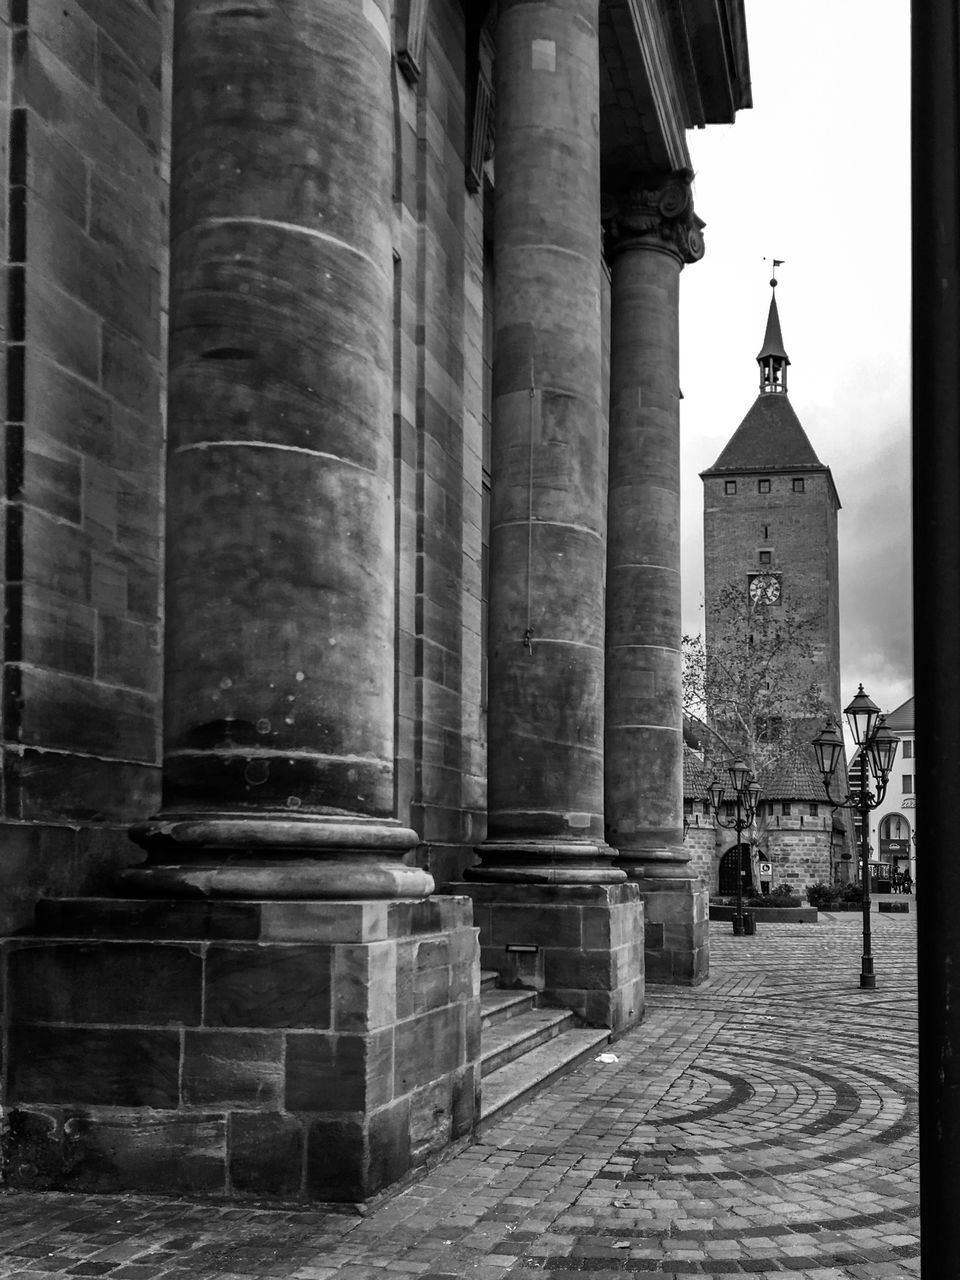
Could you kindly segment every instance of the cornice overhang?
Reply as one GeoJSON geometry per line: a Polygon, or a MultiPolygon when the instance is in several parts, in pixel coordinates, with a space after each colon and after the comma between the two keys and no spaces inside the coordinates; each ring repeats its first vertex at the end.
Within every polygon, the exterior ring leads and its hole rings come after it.
{"type": "Polygon", "coordinates": [[[733,121],[737,110],[751,105],[747,40],[742,0],[600,0],[601,109],[601,156],[605,192],[613,193],[642,179],[690,168],[686,129],[733,121]]]}
{"type": "MultiPolygon", "coordinates": [[[[715,123],[732,123],[738,110],[752,107],[744,0],[599,0],[601,97],[600,142],[604,192],[609,195],[691,167],[685,131],[715,123]]],[[[475,31],[485,21],[495,21],[495,0],[464,0],[475,31]]],[[[402,0],[416,14],[426,10],[428,0],[402,0]]]]}

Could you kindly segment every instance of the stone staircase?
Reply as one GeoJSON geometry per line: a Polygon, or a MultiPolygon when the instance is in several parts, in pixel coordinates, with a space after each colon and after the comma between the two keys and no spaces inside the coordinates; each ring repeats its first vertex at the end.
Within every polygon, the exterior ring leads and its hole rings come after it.
{"type": "Polygon", "coordinates": [[[572,1012],[562,1008],[540,1006],[537,992],[526,989],[498,989],[498,973],[484,971],[481,975],[481,1058],[482,1080],[480,1132],[544,1086],[600,1052],[612,1037],[608,1030],[582,1027],[572,1012]]]}

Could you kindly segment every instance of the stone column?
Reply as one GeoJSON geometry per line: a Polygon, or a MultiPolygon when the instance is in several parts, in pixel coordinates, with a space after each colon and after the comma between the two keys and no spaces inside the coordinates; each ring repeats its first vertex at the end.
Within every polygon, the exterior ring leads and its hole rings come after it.
{"type": "Polygon", "coordinates": [[[607,442],[601,399],[601,363],[598,0],[506,0],[500,5],[496,68],[495,315],[493,411],[492,517],[490,534],[488,840],[481,848],[480,879],[588,883],[622,881],[603,835],[602,784],[603,724],[603,599],[607,442]]]}
{"type": "Polygon", "coordinates": [[[607,431],[602,399],[598,0],[502,0],[499,12],[496,67],[495,314],[488,675],[488,841],[478,849],[483,863],[468,874],[478,924],[483,965],[497,968],[505,980],[533,985],[595,1023],[621,1029],[636,1021],[642,1010],[642,917],[639,900],[603,835],[603,592],[606,517],[607,431]]]}
{"type": "Polygon", "coordinates": [[[0,976],[15,1029],[0,1046],[21,1112],[10,1156],[16,1168],[42,1170],[40,1185],[363,1202],[475,1129],[479,1096],[479,955],[469,899],[432,896],[432,877],[401,860],[418,837],[393,819],[394,524],[392,404],[390,5],[383,0],[256,0],[229,8],[214,0],[178,0],[175,39],[163,810],[132,833],[149,851],[148,863],[123,877],[129,897],[57,903],[38,914],[38,933],[0,976]],[[61,1065],[57,1082],[29,1077],[28,1062],[51,1053],[61,1065]],[[82,1134],[66,1121],[83,1109],[82,1134]]]}
{"type": "Polygon", "coordinates": [[[171,315],[167,497],[164,769],[163,813],[132,833],[151,853],[148,867],[127,873],[127,886],[154,892],[200,891],[222,897],[423,897],[434,888],[429,874],[400,862],[418,837],[393,819],[394,535],[392,408],[390,7],[381,0],[349,5],[327,0],[282,5],[268,0],[228,11],[212,0],[178,0],[176,15],[171,198],[171,315]]]}
{"type": "Polygon", "coordinates": [[[608,839],[619,849],[619,864],[641,888],[645,904],[647,977],[659,981],[698,982],[708,973],[707,891],[688,869],[689,855],[683,848],[681,649],[678,309],[680,270],[703,255],[702,224],[693,212],[688,173],[677,173],[654,189],[638,189],[621,199],[608,238],[612,268],[611,333],[611,406],[606,620],[605,807],[608,839]]]}

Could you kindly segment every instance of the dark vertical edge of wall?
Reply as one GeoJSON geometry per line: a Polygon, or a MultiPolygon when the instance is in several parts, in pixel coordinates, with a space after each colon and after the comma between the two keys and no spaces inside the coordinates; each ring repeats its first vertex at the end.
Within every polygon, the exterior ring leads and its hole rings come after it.
{"type": "MultiPolygon", "coordinates": [[[[3,468],[4,480],[4,567],[2,647],[2,735],[4,756],[20,742],[22,728],[20,681],[22,655],[23,559],[23,518],[24,438],[26,370],[25,351],[26,322],[27,190],[27,110],[13,92],[9,104],[7,149],[8,153],[5,266],[6,290],[5,305],[5,415],[3,468]]],[[[25,56],[27,12],[25,3],[11,6],[12,48],[15,65],[25,56]]],[[[18,817],[19,799],[5,769],[0,815],[18,817]]]]}
{"type": "Polygon", "coordinates": [[[924,847],[918,872],[918,934],[920,1041],[921,1248],[924,1276],[954,1275],[960,1253],[960,1220],[955,1204],[960,1173],[960,875],[954,831],[960,800],[960,495],[960,330],[958,160],[960,153],[960,15],[953,0],[919,0],[912,5],[913,264],[913,366],[914,604],[917,684],[918,796],[921,805],[924,847]]]}

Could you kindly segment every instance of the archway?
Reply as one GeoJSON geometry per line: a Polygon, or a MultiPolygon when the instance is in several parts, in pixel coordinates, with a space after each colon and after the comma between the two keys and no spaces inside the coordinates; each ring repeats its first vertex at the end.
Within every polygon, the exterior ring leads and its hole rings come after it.
{"type": "Polygon", "coordinates": [[[735,896],[737,892],[737,869],[739,860],[742,893],[750,893],[752,889],[750,846],[746,842],[729,848],[720,861],[718,872],[718,891],[721,896],[735,896]]]}
{"type": "Polygon", "coordinates": [[[889,864],[894,885],[905,875],[911,875],[911,887],[912,885],[911,858],[911,824],[907,817],[899,813],[887,814],[881,821],[878,828],[879,859],[882,863],[889,864]]]}

